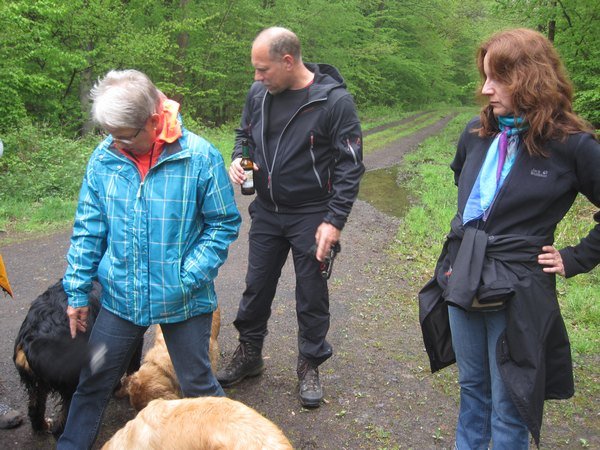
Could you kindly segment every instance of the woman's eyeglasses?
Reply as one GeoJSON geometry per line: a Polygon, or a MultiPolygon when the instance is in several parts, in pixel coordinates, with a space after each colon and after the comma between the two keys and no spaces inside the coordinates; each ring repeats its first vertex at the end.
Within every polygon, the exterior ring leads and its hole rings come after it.
{"type": "Polygon", "coordinates": [[[118,142],[125,145],[131,145],[136,137],[137,137],[144,128],[145,127],[139,127],[133,136],[127,138],[123,138],[115,136],[113,136],[113,141],[118,142]]]}

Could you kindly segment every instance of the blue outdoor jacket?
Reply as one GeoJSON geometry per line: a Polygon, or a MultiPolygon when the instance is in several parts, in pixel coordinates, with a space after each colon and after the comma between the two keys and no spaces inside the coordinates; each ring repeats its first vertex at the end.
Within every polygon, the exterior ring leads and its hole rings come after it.
{"type": "Polygon", "coordinates": [[[102,306],[111,312],[142,327],[157,323],[173,323],[214,311],[218,305],[213,282],[227,255],[229,245],[237,238],[241,220],[222,157],[215,147],[202,138],[182,128],[183,136],[172,144],[166,144],[155,166],[150,169],[143,182],[135,165],[116,149],[110,136],[97,147],[90,158],[81,189],[70,249],[67,256],[68,266],[63,282],[70,306],[75,308],[88,305],[87,294],[96,276],[103,287],[102,306]]]}

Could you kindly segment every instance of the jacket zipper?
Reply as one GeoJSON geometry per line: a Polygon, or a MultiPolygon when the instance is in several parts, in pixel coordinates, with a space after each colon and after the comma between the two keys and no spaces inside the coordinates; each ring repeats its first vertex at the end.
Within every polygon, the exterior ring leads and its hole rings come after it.
{"type": "Polygon", "coordinates": [[[308,102],[300,106],[286,124],[280,135],[274,152],[271,166],[269,167],[264,144],[265,140],[265,111],[264,107],[268,91],[266,91],[263,97],[263,100],[261,106],[261,117],[262,151],[264,160],[267,164],[268,178],[268,188],[272,202],[275,206],[275,211],[278,212],[279,210],[278,206],[274,199],[272,180],[272,176],[274,168],[282,137],[290,124],[302,109],[312,104],[327,100],[327,97],[316,99],[308,102]]]}
{"type": "Polygon", "coordinates": [[[348,137],[347,140],[347,146],[349,151],[352,155],[354,160],[355,165],[359,163],[358,162],[356,152],[352,146],[348,137]]]}
{"type": "Polygon", "coordinates": [[[316,158],[314,154],[314,131],[311,131],[310,136],[310,152],[312,160],[313,172],[314,172],[320,187],[321,188],[323,187],[322,182],[318,173],[316,166],[316,158]]]}
{"type": "MultiPolygon", "coordinates": [[[[166,158],[161,161],[158,161],[154,166],[150,167],[144,179],[140,181],[136,195],[137,200],[141,199],[143,195],[143,188],[146,180],[152,171],[161,164],[170,158],[166,158]]],[[[139,174],[139,171],[133,162],[119,154],[115,152],[109,151],[117,159],[133,166],[139,174]]],[[[140,256],[136,246],[134,245],[133,259],[134,258],[133,266],[138,268],[139,264],[140,256]]],[[[139,293],[137,289],[134,289],[134,304],[140,305],[139,293]]],[[[148,269],[147,274],[147,283],[148,288],[147,297],[149,301],[150,295],[150,274],[148,269]]],[[[144,312],[138,309],[138,316],[134,319],[139,322],[144,312]]],[[[148,301],[148,315],[152,321],[152,310],[148,301]]],[[[150,252],[148,248],[148,256],[147,266],[150,267],[150,252]]],[[[148,234],[148,230],[146,230],[146,234],[148,234]]]]}

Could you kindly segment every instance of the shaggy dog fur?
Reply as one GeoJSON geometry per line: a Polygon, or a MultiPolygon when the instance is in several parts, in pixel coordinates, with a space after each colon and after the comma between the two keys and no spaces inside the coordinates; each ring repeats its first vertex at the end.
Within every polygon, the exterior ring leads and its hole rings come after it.
{"type": "MultiPolygon", "coordinates": [[[[133,374],[122,378],[122,388],[118,391],[117,396],[129,396],[131,405],[138,411],[146,407],[151,400],[158,399],[177,399],[181,398],[180,386],[171,361],[160,326],[155,326],[155,340],[153,346],[144,356],[143,363],[139,370],[133,374]]],[[[218,308],[213,312],[209,352],[210,359],[213,372],[216,372],[219,355],[218,337],[220,330],[220,309],[218,308]]]]}
{"type": "Polygon", "coordinates": [[[293,450],[292,446],[281,430],[273,423],[253,409],[237,401],[222,397],[200,397],[200,398],[176,400],[154,400],[103,446],[102,450],[144,449],[149,450],[157,449],[236,450],[293,450]]]}
{"type": "MultiPolygon", "coordinates": [[[[100,309],[101,286],[95,281],[89,296],[89,307],[88,326],[86,334],[78,333],[75,339],[71,338],[68,318],[66,314],[67,298],[60,280],[33,301],[20,329],[15,342],[13,360],[29,396],[28,415],[34,431],[51,431],[57,438],[62,433],[72,397],[76,389],[82,367],[101,354],[88,346],[89,335],[100,309]],[[49,419],[44,419],[48,394],[58,394],[60,398],[61,408],[58,418],[54,423],[49,419]]],[[[140,365],[142,346],[140,345],[129,366],[128,373],[135,371],[140,365]]]]}

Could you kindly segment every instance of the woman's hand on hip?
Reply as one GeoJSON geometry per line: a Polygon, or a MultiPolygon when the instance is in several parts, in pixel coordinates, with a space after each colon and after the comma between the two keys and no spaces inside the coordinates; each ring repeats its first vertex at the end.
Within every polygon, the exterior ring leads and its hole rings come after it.
{"type": "Polygon", "coordinates": [[[554,273],[565,277],[565,271],[563,262],[562,257],[559,251],[552,246],[546,246],[542,247],[542,252],[538,257],[538,263],[544,266],[543,271],[547,273],[554,273]]]}

